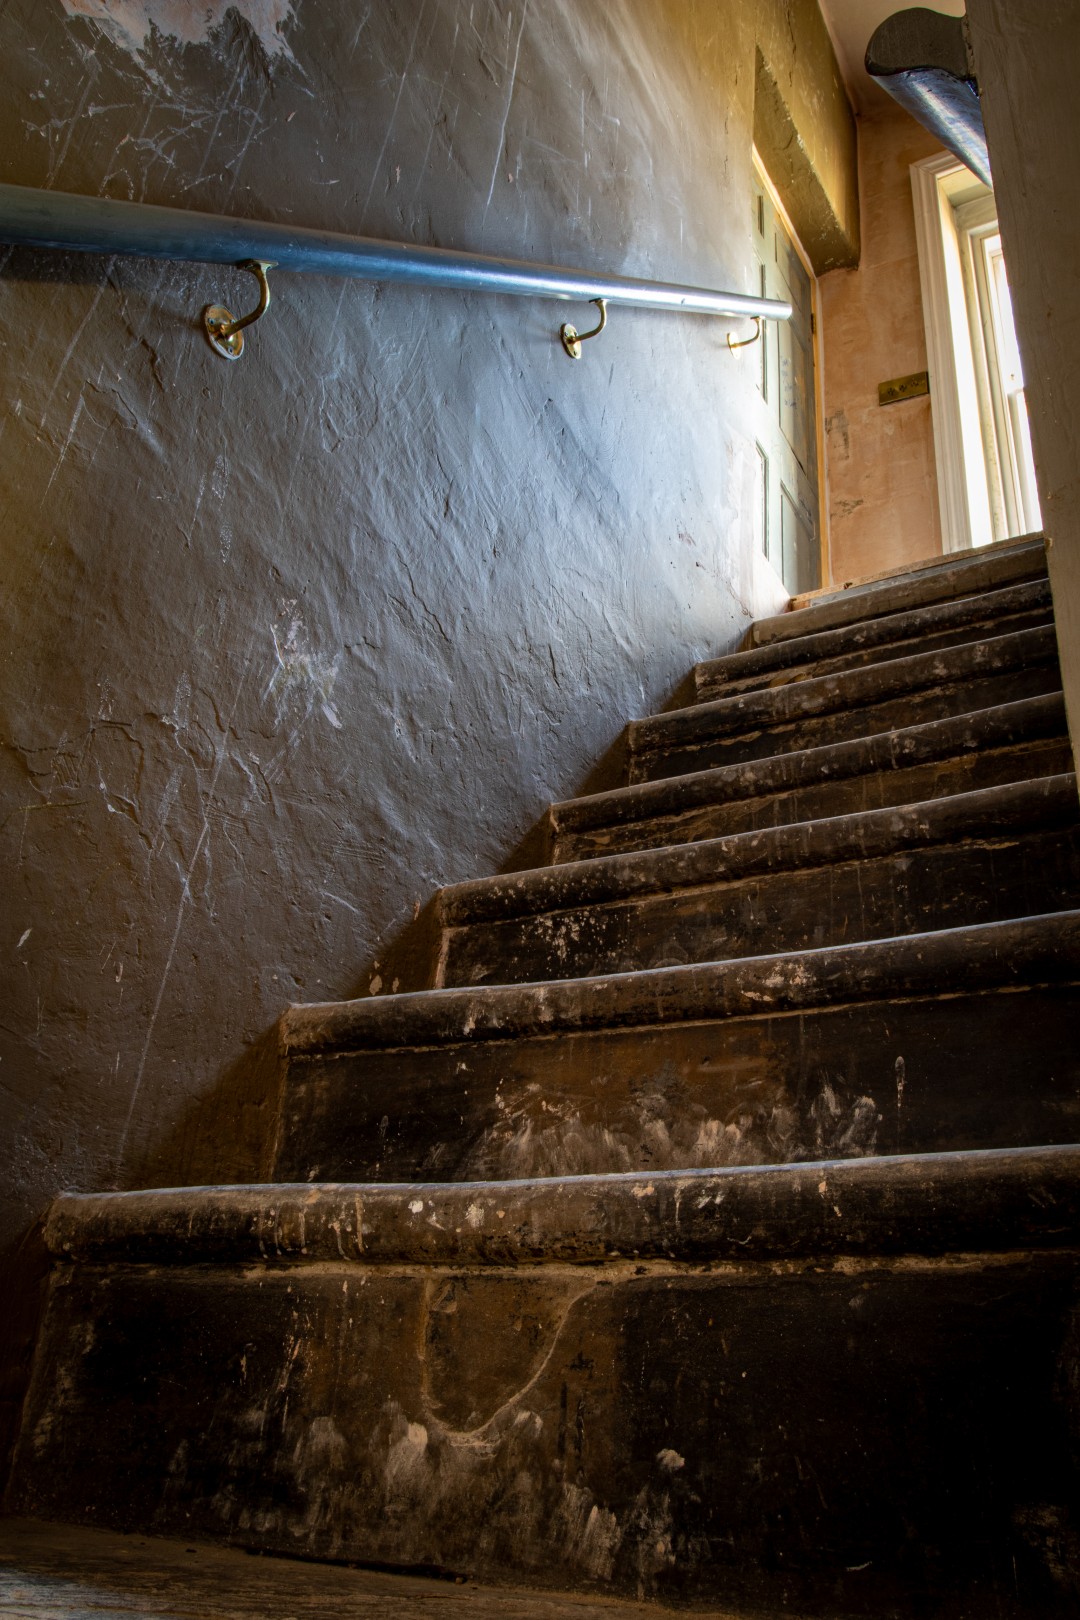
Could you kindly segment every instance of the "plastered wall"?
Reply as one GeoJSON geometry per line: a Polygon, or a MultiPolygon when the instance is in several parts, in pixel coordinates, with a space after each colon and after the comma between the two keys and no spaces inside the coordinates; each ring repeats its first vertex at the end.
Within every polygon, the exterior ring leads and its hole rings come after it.
{"type": "MultiPolygon", "coordinates": [[[[752,542],[754,448],[742,429],[755,364],[728,354],[725,323],[622,310],[576,366],[557,343],[563,306],[284,276],[239,365],[215,358],[198,329],[203,304],[251,300],[250,278],[212,268],[0,251],[0,660],[0,855],[4,868],[0,1073],[5,1423],[16,1421],[33,1329],[37,1221],[56,1190],[258,1178],[274,1116],[273,1023],[286,1003],[410,988],[426,973],[425,906],[438,885],[530,860],[529,831],[548,800],[611,781],[624,721],[663,704],[695,659],[732,649],[751,615],[776,610],[784,594],[752,542]]],[[[330,0],[256,0],[191,7],[160,0],[10,0],[0,10],[0,179],[751,291],[750,172],[757,62],[763,50],[801,144],[791,173],[816,165],[820,239],[857,242],[852,125],[816,5],[720,0],[420,0],[365,8],[330,0]]]]}
{"type": "Polygon", "coordinates": [[[912,164],[940,150],[940,144],[895,104],[886,103],[858,120],[862,255],[857,269],[836,269],[820,281],[830,552],[833,579],[836,583],[897,568],[938,555],[942,548],[933,430],[933,399],[928,395],[881,407],[878,384],[928,369],[910,170],[912,164]]]}

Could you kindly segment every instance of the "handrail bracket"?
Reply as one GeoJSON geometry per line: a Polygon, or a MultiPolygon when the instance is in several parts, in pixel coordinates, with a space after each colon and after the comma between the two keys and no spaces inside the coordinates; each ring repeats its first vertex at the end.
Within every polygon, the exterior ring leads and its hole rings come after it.
{"type": "Polygon", "coordinates": [[[755,326],[753,337],[737,340],[729,332],[727,342],[729,350],[733,353],[741,349],[752,346],[762,338],[762,318],[758,316],[752,316],[755,326]]]}
{"type": "Polygon", "coordinates": [[[270,304],[270,291],[266,273],[275,266],[274,261],[258,260],[242,260],[236,267],[251,272],[259,282],[260,294],[259,303],[255,310],[242,318],[235,318],[226,307],[218,305],[207,306],[202,313],[203,325],[208,341],[217,354],[226,359],[235,360],[241,356],[244,346],[243,329],[252,325],[264,315],[270,304]]]}
{"type": "Polygon", "coordinates": [[[582,343],[600,335],[605,329],[607,322],[607,300],[602,298],[591,300],[601,313],[599,323],[588,332],[579,333],[573,325],[566,323],[560,329],[560,337],[565,351],[571,359],[580,359],[582,343]]]}

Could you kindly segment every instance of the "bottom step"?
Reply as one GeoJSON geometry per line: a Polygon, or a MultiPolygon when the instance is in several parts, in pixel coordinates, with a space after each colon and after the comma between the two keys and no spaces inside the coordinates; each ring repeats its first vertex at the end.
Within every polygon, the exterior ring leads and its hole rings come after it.
{"type": "MultiPolygon", "coordinates": [[[[541,1593],[401,1575],[383,1570],[336,1566],[278,1558],[253,1559],[241,1551],[178,1539],[128,1536],[111,1531],[31,1520],[0,1518],[0,1612],[16,1620],[286,1620],[457,1620],[618,1620],[655,1620],[656,1608],[636,1602],[541,1593]]],[[[741,1617],[712,1611],[713,1620],[745,1620],[741,1617]]]]}
{"type": "Polygon", "coordinates": [[[1080,1572],[1075,1439],[1080,1429],[1080,1148],[1061,1147],[747,1169],[446,1186],[260,1186],[60,1198],[52,1209],[46,1239],[58,1257],[12,1485],[15,1511],[195,1537],[320,1559],[355,1560],[754,1613],[953,1617],[1074,1615],[1080,1572]]]}

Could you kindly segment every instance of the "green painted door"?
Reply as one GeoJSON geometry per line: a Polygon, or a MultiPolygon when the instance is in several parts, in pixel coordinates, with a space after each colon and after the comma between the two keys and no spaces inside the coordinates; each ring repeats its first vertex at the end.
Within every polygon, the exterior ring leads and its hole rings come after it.
{"type": "Polygon", "coordinates": [[[792,594],[817,588],[821,584],[818,458],[815,404],[812,284],[784,223],[767,191],[755,174],[752,206],[755,253],[762,295],[791,303],[794,312],[790,323],[763,323],[754,428],[759,464],[757,532],[760,545],[792,594]]]}

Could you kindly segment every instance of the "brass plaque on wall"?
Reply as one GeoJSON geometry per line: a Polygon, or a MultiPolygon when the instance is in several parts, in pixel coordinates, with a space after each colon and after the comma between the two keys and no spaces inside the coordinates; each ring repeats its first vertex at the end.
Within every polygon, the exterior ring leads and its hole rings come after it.
{"type": "Polygon", "coordinates": [[[879,384],[879,405],[883,406],[929,394],[930,389],[928,372],[925,371],[879,384]]]}

